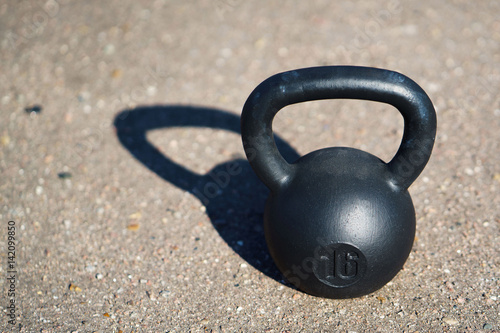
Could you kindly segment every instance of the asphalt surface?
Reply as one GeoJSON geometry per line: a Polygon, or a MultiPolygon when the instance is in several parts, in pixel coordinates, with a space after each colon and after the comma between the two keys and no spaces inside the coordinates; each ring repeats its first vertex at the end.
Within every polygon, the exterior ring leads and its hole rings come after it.
{"type": "MultiPolygon", "coordinates": [[[[51,0],[7,2],[0,4],[0,172],[0,244],[1,330],[19,332],[500,332],[499,199],[500,181],[500,3],[496,1],[432,1],[283,2],[227,0],[205,1],[100,1],[51,0]],[[434,152],[424,172],[410,188],[417,216],[417,232],[412,252],[402,271],[386,286],[372,294],[355,299],[333,300],[310,296],[290,286],[275,267],[263,240],[262,213],[267,192],[246,163],[239,133],[239,114],[248,95],[261,81],[278,72],[317,65],[362,65],[397,70],[419,83],[434,103],[439,120],[434,152]],[[209,173],[226,170],[236,163],[240,171],[207,196],[202,187],[215,179],[209,173]]],[[[292,159],[321,147],[346,146],[362,149],[389,161],[396,151],[402,138],[403,119],[393,107],[371,102],[337,100],[305,103],[285,108],[273,122],[283,154],[292,159]]]]}

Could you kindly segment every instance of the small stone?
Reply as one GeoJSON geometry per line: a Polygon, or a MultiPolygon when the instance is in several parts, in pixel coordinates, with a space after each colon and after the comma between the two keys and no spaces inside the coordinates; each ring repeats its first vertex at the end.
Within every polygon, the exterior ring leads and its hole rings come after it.
{"type": "Polygon", "coordinates": [[[111,77],[115,79],[120,78],[122,75],[122,70],[118,69],[114,69],[111,73],[111,77]]]}
{"type": "Polygon", "coordinates": [[[115,51],[115,46],[112,44],[107,44],[104,48],[104,50],[103,50],[106,55],[110,55],[114,53],[115,51]]]}
{"type": "Polygon", "coordinates": [[[266,42],[265,38],[259,38],[259,39],[255,41],[254,45],[256,49],[262,49],[266,46],[267,42],[266,42]]]}
{"type": "Polygon", "coordinates": [[[386,298],[381,296],[377,296],[376,299],[380,301],[381,305],[382,304],[386,302],[386,298]]]}
{"type": "Polygon", "coordinates": [[[237,307],[236,311],[239,312],[240,312],[244,309],[241,307],[237,307]]]}
{"type": "Polygon", "coordinates": [[[109,318],[110,317],[109,312],[108,314],[107,312],[103,314],[104,317],[108,317],[109,318]]]}
{"type": "Polygon", "coordinates": [[[69,112],[64,115],[64,119],[66,123],[71,123],[73,119],[73,117],[71,113],[69,112]]]}
{"type": "Polygon", "coordinates": [[[1,142],[2,146],[6,146],[9,145],[10,141],[10,137],[6,134],[5,134],[0,137],[0,144],[1,142]]]}
{"type": "Polygon", "coordinates": [[[486,323],[483,325],[483,329],[488,330],[494,329],[493,328],[492,324],[486,323]]]}
{"type": "Polygon", "coordinates": [[[25,100],[25,96],[22,94],[16,94],[16,99],[19,104],[23,104],[25,100]]]}
{"type": "Polygon", "coordinates": [[[157,92],[157,88],[154,86],[148,86],[146,91],[149,97],[150,96],[155,96],[157,92]]]}
{"type": "Polygon", "coordinates": [[[100,109],[101,109],[105,108],[106,104],[106,103],[103,99],[99,99],[96,104],[96,106],[100,109]]]}
{"type": "Polygon", "coordinates": [[[43,192],[43,187],[41,186],[37,186],[35,190],[35,192],[37,195],[41,195],[43,192]]]}
{"type": "Polygon", "coordinates": [[[130,215],[129,216],[130,219],[137,219],[141,218],[142,214],[141,212],[137,212],[135,213],[134,213],[130,215]]]}
{"type": "Polygon", "coordinates": [[[294,294],[292,297],[292,299],[296,300],[300,298],[301,297],[300,294],[294,294]]]}
{"type": "Polygon", "coordinates": [[[95,277],[97,277],[95,278],[99,280],[103,278],[103,274],[101,273],[97,273],[95,277]]]}
{"type": "Polygon", "coordinates": [[[71,226],[71,220],[65,219],[67,220],[63,220],[63,225],[64,223],[65,228],[69,229],[71,226]]]}
{"type": "Polygon", "coordinates": [[[443,323],[444,322],[449,325],[454,326],[459,324],[459,323],[456,319],[447,317],[444,317],[443,319],[443,323]]]}
{"type": "Polygon", "coordinates": [[[140,278],[139,283],[144,284],[145,284],[149,281],[146,279],[141,279],[140,278]]]}
{"type": "Polygon", "coordinates": [[[86,271],[90,272],[94,272],[96,269],[97,268],[93,265],[89,265],[85,267],[86,271]]]}
{"type": "Polygon", "coordinates": [[[140,227],[140,225],[136,223],[134,223],[129,225],[128,224],[127,229],[133,231],[137,231],[140,227]]]}
{"type": "Polygon", "coordinates": [[[82,290],[81,288],[73,284],[70,284],[69,286],[69,290],[77,292],[81,292],[82,290]]]}
{"type": "Polygon", "coordinates": [[[47,155],[46,157],[45,155],[44,162],[44,163],[49,164],[54,160],[54,156],[52,155],[47,155]]]}
{"type": "Polygon", "coordinates": [[[39,105],[32,105],[25,108],[25,112],[30,114],[33,113],[39,113],[41,112],[43,108],[39,105]]]}
{"type": "Polygon", "coordinates": [[[232,56],[233,54],[232,50],[229,48],[225,48],[221,50],[220,53],[224,58],[228,58],[232,56]]]}
{"type": "Polygon", "coordinates": [[[149,299],[154,300],[156,300],[156,298],[154,294],[149,291],[146,291],[146,293],[149,299]]]}
{"type": "Polygon", "coordinates": [[[72,177],[72,174],[68,172],[59,172],[58,174],[58,178],[61,179],[68,179],[72,177]]]}
{"type": "Polygon", "coordinates": [[[284,57],[288,56],[289,52],[288,48],[284,47],[282,47],[278,49],[278,54],[280,57],[284,57]]]}
{"type": "Polygon", "coordinates": [[[171,292],[167,290],[163,290],[161,291],[160,291],[159,295],[165,298],[167,298],[171,292]]]}

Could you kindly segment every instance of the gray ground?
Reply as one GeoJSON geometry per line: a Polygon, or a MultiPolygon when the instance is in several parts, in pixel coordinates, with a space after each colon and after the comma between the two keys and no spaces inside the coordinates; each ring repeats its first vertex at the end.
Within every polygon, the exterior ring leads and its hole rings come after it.
{"type": "MultiPolygon", "coordinates": [[[[190,331],[255,332],[438,332],[499,331],[500,293],[499,239],[500,141],[500,3],[496,1],[307,1],[283,2],[228,0],[204,1],[125,1],[27,0],[0,4],[0,107],[2,119],[0,129],[1,308],[8,313],[8,220],[15,221],[17,275],[15,280],[16,324],[12,326],[7,315],[0,318],[0,329],[24,332],[185,332],[190,331]],[[438,113],[438,133],[434,152],[426,169],[410,189],[416,209],[417,235],[411,254],[403,270],[388,285],[373,294],[353,300],[330,300],[310,296],[290,287],[275,268],[263,242],[262,210],[266,192],[245,163],[238,131],[240,110],[253,87],[274,73],[302,67],[340,64],[375,66],[399,71],[414,79],[429,93],[438,113]],[[211,170],[223,170],[235,158],[243,170],[205,204],[192,193],[209,180],[204,176],[211,170]]],[[[275,120],[276,133],[300,155],[325,146],[342,145],[359,148],[389,160],[397,149],[402,135],[402,118],[393,107],[361,101],[323,101],[287,107],[275,120]]]]}

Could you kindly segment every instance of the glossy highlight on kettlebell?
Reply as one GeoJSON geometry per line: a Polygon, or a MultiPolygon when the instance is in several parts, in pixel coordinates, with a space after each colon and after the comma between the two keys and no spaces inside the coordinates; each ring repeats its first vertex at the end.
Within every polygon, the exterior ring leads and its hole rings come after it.
{"type": "Polygon", "coordinates": [[[415,82],[400,73],[376,68],[345,66],[329,66],[299,69],[275,75],[262,82],[250,95],[244,106],[241,118],[241,129],[244,148],[250,164],[257,175],[270,190],[264,213],[264,227],[268,248],[277,266],[287,280],[303,291],[318,296],[332,298],[351,298],[368,294],[382,287],[400,271],[409,255],[415,235],[415,212],[408,188],[421,173],[431,155],[436,133],[436,114],[429,97],[415,82]],[[272,122],[277,112],[287,105],[321,99],[353,99],[377,101],[392,105],[398,109],[404,118],[404,132],[401,144],[393,159],[387,163],[377,157],[357,149],[342,147],[327,148],[312,152],[289,164],[280,154],[273,139],[272,122]]]}

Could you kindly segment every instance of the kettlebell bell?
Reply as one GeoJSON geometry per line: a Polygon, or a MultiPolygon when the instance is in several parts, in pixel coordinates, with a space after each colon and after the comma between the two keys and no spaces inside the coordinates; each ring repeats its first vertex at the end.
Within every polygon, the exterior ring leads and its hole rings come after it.
{"type": "Polygon", "coordinates": [[[425,92],[413,81],[400,73],[376,68],[348,66],[325,66],[300,69],[277,74],[263,81],[248,97],[241,114],[241,130],[244,149],[250,165],[259,178],[270,190],[264,213],[264,227],[267,247],[278,268],[287,280],[301,290],[313,295],[330,298],[352,298],[372,293],[390,281],[402,268],[412,248],[416,226],[415,211],[408,189],[424,168],[431,154],[436,132],[436,115],[431,101],[425,92]],[[317,150],[299,158],[295,163],[288,163],[280,154],[273,139],[272,120],[279,110],[291,104],[324,99],[354,99],[376,101],[390,104],[397,108],[404,118],[404,132],[401,144],[393,159],[387,163],[365,151],[344,147],[334,147],[317,150]]]}

